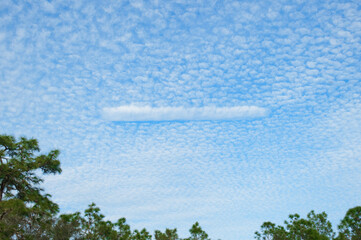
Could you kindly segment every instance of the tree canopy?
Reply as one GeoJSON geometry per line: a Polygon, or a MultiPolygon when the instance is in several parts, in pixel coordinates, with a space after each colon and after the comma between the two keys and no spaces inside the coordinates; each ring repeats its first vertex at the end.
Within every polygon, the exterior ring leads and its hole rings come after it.
{"type": "Polygon", "coordinates": [[[341,221],[341,222],[338,227],[340,233],[338,239],[341,240],[347,239],[350,240],[361,240],[361,206],[357,206],[359,207],[355,207],[348,210],[345,216],[341,221]]]}
{"type": "Polygon", "coordinates": [[[43,230],[47,228],[51,223],[50,218],[59,211],[58,205],[50,200],[50,195],[45,193],[39,186],[44,180],[36,173],[40,171],[43,174],[54,174],[61,173],[60,162],[58,159],[59,154],[59,150],[53,150],[46,154],[35,154],[40,151],[37,139],[29,139],[22,137],[17,141],[13,136],[5,135],[0,135],[0,227],[1,237],[8,238],[15,235],[19,240],[23,237],[37,239],[41,239],[44,233],[43,230]]]}
{"type": "MultiPolygon", "coordinates": [[[[51,196],[43,191],[40,185],[43,181],[43,174],[60,174],[61,170],[59,158],[59,150],[52,150],[45,154],[41,154],[37,139],[21,137],[17,140],[14,136],[0,135],[0,239],[49,240],[64,240],[68,239],[79,240],[153,240],[181,240],[210,240],[208,234],[203,230],[198,222],[194,223],[189,231],[190,236],[186,238],[179,238],[176,228],[172,229],[166,228],[164,232],[156,229],[153,236],[144,228],[140,230],[132,229],[127,223],[125,218],[120,218],[114,222],[107,220],[95,203],[91,203],[83,213],[78,212],[59,215],[59,206],[51,200],[51,196]]],[[[255,232],[255,239],[260,240],[361,240],[361,205],[348,210],[338,226],[338,233],[334,232],[331,223],[327,218],[326,212],[316,214],[313,210],[305,218],[301,218],[299,214],[291,214],[283,226],[267,221],[262,224],[259,231],[255,232]]]]}
{"type": "Polygon", "coordinates": [[[277,225],[271,222],[264,222],[261,226],[260,231],[255,231],[255,238],[258,240],[334,240],[361,240],[361,207],[356,207],[348,210],[344,218],[338,226],[339,232],[337,236],[333,230],[331,222],[327,218],[327,214],[324,212],[317,214],[313,211],[307,214],[307,218],[301,218],[299,214],[290,214],[288,220],[284,221],[285,226],[277,225]]]}

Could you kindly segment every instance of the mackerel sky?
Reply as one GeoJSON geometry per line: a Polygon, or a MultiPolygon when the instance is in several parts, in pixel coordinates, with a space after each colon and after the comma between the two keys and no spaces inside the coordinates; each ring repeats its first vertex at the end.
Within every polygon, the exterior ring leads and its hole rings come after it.
{"type": "Polygon", "coordinates": [[[303,216],[311,210],[326,211],[335,226],[349,208],[360,205],[361,193],[361,1],[306,0],[285,1],[180,0],[80,1],[16,1],[0,0],[0,133],[37,138],[43,152],[56,148],[61,150],[62,175],[46,177],[44,186],[64,212],[83,210],[90,202],[95,202],[109,219],[114,220],[124,216],[133,228],[145,227],[150,231],[177,227],[181,236],[186,238],[188,230],[196,220],[213,239],[233,240],[252,239],[254,233],[264,221],[268,220],[281,224],[288,214],[297,212],[303,216]]]}

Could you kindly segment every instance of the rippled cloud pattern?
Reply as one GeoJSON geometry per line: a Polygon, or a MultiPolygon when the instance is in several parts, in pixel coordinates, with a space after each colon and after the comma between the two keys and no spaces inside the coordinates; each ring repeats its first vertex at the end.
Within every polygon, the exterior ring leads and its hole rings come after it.
{"type": "Polygon", "coordinates": [[[361,185],[361,1],[313,1],[293,0],[289,1],[159,0],[83,1],[53,0],[25,1],[1,0],[0,8],[0,133],[38,138],[43,151],[60,148],[63,174],[47,177],[44,186],[64,212],[78,211],[95,201],[110,220],[126,217],[132,227],[152,230],[176,227],[183,238],[192,224],[197,220],[213,239],[252,239],[254,233],[265,220],[280,223],[291,213],[305,214],[312,209],[327,212],[335,226],[348,208],[360,205],[361,185]]]}

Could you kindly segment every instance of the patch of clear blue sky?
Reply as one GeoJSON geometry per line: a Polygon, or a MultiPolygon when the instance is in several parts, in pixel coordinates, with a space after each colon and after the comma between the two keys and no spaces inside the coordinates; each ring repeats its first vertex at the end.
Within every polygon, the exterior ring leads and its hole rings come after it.
{"type": "Polygon", "coordinates": [[[305,214],[312,209],[328,212],[335,225],[349,207],[360,205],[361,135],[361,68],[361,7],[359,1],[160,1],[42,1],[30,2],[1,0],[0,8],[0,132],[38,138],[44,150],[60,148],[63,172],[60,176],[48,177],[45,186],[64,212],[84,209],[90,202],[96,202],[110,219],[126,217],[131,225],[137,228],[146,227],[150,230],[177,227],[184,238],[191,225],[197,220],[214,239],[250,239],[263,221],[269,220],[279,223],[291,212],[305,214]],[[129,105],[161,107],[181,107],[185,108],[255,106],[266,109],[269,114],[260,118],[226,121],[112,122],[102,117],[103,109],[129,105]]]}

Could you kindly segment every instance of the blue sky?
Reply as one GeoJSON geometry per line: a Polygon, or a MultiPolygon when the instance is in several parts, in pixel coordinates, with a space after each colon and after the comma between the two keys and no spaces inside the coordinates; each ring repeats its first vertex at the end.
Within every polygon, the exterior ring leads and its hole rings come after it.
{"type": "Polygon", "coordinates": [[[186,237],[188,229],[197,220],[213,239],[221,238],[225,240],[252,239],[254,233],[264,221],[268,220],[281,224],[290,212],[304,215],[311,210],[326,211],[335,225],[349,208],[360,205],[361,187],[361,7],[360,1],[245,1],[199,0],[63,1],[15,1],[1,0],[0,8],[0,133],[38,138],[43,151],[60,148],[63,174],[47,177],[45,187],[64,212],[81,210],[94,201],[111,220],[125,216],[133,228],[145,227],[149,230],[177,227],[182,237],[186,237]]]}

